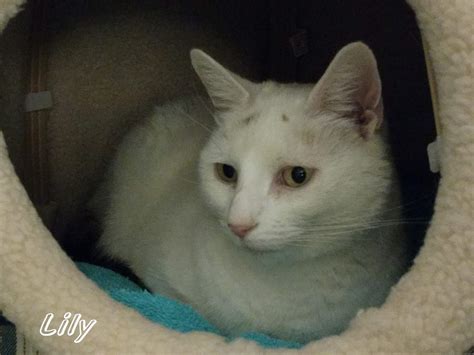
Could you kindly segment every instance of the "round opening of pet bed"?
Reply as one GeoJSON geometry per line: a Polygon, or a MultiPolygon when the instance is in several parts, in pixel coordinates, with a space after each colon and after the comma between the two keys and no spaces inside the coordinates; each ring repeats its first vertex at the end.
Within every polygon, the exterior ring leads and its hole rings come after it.
{"type": "MultiPolygon", "coordinates": [[[[436,144],[426,151],[441,133],[436,121],[435,87],[426,50],[413,11],[405,2],[379,3],[364,0],[341,2],[318,1],[290,3],[239,1],[202,3],[191,1],[163,2],[141,1],[95,1],[30,1],[4,31],[0,43],[4,49],[2,74],[11,84],[3,106],[5,124],[3,129],[10,156],[20,178],[44,223],[62,248],[85,274],[116,300],[139,311],[142,316],[171,329],[187,333],[198,330],[229,336],[186,304],[176,303],[166,298],[158,299],[146,291],[148,285],[123,261],[110,259],[97,252],[97,243],[103,228],[89,209],[89,202],[103,179],[124,135],[152,111],[154,107],[183,96],[208,94],[193,70],[189,57],[191,48],[201,48],[229,70],[255,82],[270,80],[285,83],[315,83],[320,79],[338,51],[350,42],[361,41],[370,47],[377,61],[383,91],[384,123],[388,129],[388,143],[400,183],[401,201],[398,207],[402,216],[394,224],[401,225],[409,237],[408,257],[413,261],[423,244],[424,235],[430,224],[439,181],[436,144]],[[27,119],[19,119],[18,104],[26,99],[18,87],[29,83],[26,101],[27,119]],[[138,303],[131,301],[137,292],[145,295],[138,303]],[[184,322],[172,320],[181,311],[184,322]]],[[[250,330],[240,336],[271,348],[300,348],[303,344],[287,339],[283,340],[250,330]]]]}

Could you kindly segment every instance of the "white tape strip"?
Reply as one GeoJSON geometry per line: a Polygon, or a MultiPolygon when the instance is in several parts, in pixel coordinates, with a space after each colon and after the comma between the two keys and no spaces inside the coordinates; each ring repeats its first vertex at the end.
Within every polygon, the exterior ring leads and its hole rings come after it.
{"type": "Polygon", "coordinates": [[[28,112],[37,111],[51,108],[53,104],[51,95],[50,91],[43,91],[41,92],[31,93],[27,94],[25,101],[25,111],[28,112]]]}
{"type": "Polygon", "coordinates": [[[439,136],[437,136],[435,141],[428,144],[427,149],[429,164],[431,172],[436,173],[440,171],[440,149],[441,141],[439,136]]]}

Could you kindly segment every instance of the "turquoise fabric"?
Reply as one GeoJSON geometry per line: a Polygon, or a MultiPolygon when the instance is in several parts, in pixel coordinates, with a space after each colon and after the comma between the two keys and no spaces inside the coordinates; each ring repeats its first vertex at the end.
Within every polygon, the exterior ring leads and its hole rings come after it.
{"type": "MultiPolygon", "coordinates": [[[[162,296],[150,293],[126,278],[108,269],[90,264],[82,263],[78,263],[78,268],[114,299],[123,304],[136,310],[145,317],[154,322],[180,332],[203,331],[211,332],[224,336],[216,327],[211,324],[188,305],[182,303],[162,296]]],[[[242,334],[238,337],[254,341],[266,348],[300,348],[301,344],[273,338],[261,333],[250,332],[242,334]]],[[[231,341],[232,337],[227,339],[231,341]]]]}

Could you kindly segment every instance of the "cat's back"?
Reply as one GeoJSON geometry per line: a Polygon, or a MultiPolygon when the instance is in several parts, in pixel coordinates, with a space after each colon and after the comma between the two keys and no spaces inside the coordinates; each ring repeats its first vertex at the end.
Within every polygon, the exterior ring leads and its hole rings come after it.
{"type": "Polygon", "coordinates": [[[197,164],[201,148],[209,136],[213,119],[202,100],[194,96],[157,106],[153,114],[130,131],[119,146],[115,158],[105,182],[95,198],[94,209],[102,220],[104,230],[100,243],[102,248],[107,254],[124,258],[123,252],[130,248],[129,242],[135,239],[133,237],[154,211],[169,209],[169,200],[178,201],[180,194],[194,193],[197,188],[197,164]]]}

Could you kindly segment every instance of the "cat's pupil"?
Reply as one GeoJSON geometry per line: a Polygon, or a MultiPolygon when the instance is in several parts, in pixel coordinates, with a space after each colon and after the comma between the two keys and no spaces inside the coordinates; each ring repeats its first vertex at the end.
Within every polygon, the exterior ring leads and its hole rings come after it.
{"type": "Polygon", "coordinates": [[[291,176],[294,182],[298,184],[305,182],[306,178],[306,170],[302,167],[294,167],[291,172],[291,176]]]}
{"type": "Polygon", "coordinates": [[[235,174],[235,170],[232,166],[225,164],[223,164],[222,171],[225,177],[229,179],[233,179],[235,174]]]}

